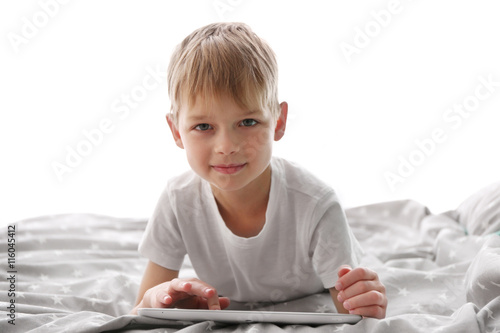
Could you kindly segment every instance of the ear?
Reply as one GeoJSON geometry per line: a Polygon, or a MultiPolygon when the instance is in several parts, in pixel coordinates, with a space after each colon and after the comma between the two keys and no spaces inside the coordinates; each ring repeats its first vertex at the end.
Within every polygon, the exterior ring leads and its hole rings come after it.
{"type": "Polygon", "coordinates": [[[166,118],[171,131],[175,142],[177,146],[183,149],[185,149],[184,148],[180,134],[176,124],[175,123],[172,118],[171,114],[167,114],[166,118]]]}
{"type": "Polygon", "coordinates": [[[275,131],[274,139],[275,141],[279,141],[284,135],[286,127],[287,116],[288,110],[288,106],[287,102],[282,102],[280,105],[281,110],[280,115],[277,121],[275,131]]]}

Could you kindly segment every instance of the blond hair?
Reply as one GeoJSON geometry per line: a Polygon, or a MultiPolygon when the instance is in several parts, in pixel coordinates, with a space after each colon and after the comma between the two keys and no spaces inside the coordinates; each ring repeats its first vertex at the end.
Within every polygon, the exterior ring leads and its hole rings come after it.
{"type": "Polygon", "coordinates": [[[270,110],[274,120],[278,118],[280,110],[277,94],[278,70],[274,53],[267,43],[258,37],[245,23],[214,23],[198,29],[185,38],[177,47],[172,55],[168,70],[168,85],[173,120],[177,123],[179,113],[183,103],[187,102],[188,107],[195,104],[196,98],[201,97],[206,101],[213,97],[219,97],[227,94],[239,105],[249,110],[270,110]]]}

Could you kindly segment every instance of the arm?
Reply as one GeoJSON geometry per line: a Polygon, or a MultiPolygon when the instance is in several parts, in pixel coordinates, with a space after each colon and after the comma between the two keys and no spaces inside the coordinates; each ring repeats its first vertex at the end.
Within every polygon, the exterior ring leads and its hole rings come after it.
{"type": "Polygon", "coordinates": [[[330,293],[339,313],[345,313],[356,314],[368,317],[372,317],[381,319],[385,317],[387,305],[387,300],[385,287],[380,281],[377,274],[373,271],[365,268],[360,268],[352,269],[347,266],[342,266],[338,273],[339,278],[334,288],[330,288],[330,293]]]}
{"type": "MultiPolygon", "coordinates": [[[[158,285],[162,283],[170,281],[178,277],[178,271],[170,270],[149,261],[146,268],[142,279],[137,298],[135,306],[131,313],[133,314],[137,314],[137,308],[147,307],[143,304],[145,294],[149,289],[158,285]]],[[[148,306],[153,307],[155,306],[148,306]]]]}

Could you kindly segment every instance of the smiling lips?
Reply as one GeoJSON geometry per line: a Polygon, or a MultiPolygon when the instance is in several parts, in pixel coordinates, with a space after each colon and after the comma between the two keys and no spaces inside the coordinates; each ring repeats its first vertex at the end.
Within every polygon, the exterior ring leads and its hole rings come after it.
{"type": "Polygon", "coordinates": [[[242,169],[246,166],[246,163],[242,163],[240,164],[226,164],[212,165],[213,169],[218,172],[224,174],[232,174],[236,173],[242,169]]]}

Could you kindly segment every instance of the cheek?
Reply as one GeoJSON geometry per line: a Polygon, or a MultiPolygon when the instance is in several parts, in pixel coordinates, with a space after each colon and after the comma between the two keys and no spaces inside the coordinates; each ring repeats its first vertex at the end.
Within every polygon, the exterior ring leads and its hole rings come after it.
{"type": "Polygon", "coordinates": [[[206,158],[207,150],[205,146],[206,142],[203,140],[194,140],[191,138],[184,137],[186,138],[183,141],[186,154],[189,164],[193,166],[201,162],[206,158]]]}
{"type": "Polygon", "coordinates": [[[273,141],[272,139],[271,132],[267,131],[262,131],[248,137],[244,142],[241,148],[245,155],[251,158],[255,158],[258,154],[262,154],[264,152],[268,150],[270,151],[272,146],[273,141]]]}

